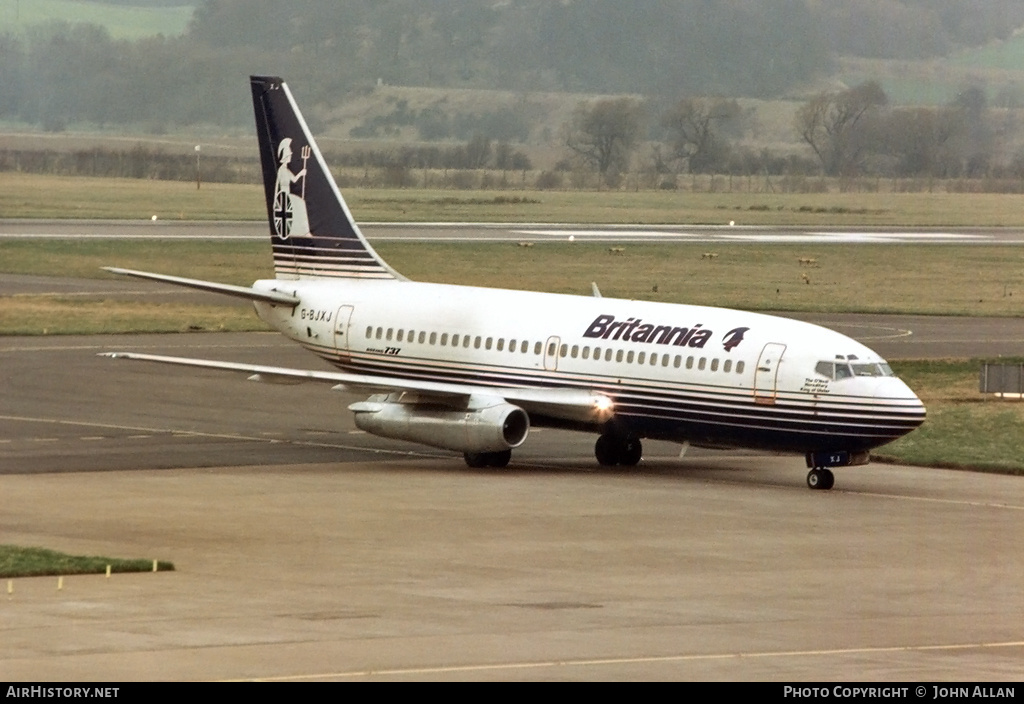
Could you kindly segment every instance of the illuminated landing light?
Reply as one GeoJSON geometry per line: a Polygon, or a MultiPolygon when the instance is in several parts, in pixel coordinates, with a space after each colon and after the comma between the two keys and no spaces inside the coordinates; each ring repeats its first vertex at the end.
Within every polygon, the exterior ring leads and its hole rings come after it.
{"type": "Polygon", "coordinates": [[[599,419],[604,420],[612,416],[614,411],[614,403],[610,397],[600,395],[595,398],[594,404],[594,408],[599,419]]]}

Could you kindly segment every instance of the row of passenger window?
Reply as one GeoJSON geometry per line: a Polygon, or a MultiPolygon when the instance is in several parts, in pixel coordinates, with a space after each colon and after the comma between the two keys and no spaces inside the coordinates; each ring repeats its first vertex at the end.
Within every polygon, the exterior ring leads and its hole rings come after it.
{"type": "MultiPolygon", "coordinates": [[[[642,365],[656,366],[682,368],[684,356],[665,353],[650,352],[605,348],[595,346],[592,351],[592,359],[602,360],[602,351],[604,361],[610,362],[614,358],[615,362],[636,363],[642,365]]],[[[727,359],[721,362],[718,358],[695,357],[691,355],[685,358],[685,368],[703,370],[730,372],[734,370],[733,359],[727,359]]],[[[587,346],[561,344],[558,355],[563,358],[567,357],[587,359],[591,359],[591,348],[587,346]]],[[[741,360],[735,363],[735,373],[743,373],[746,364],[741,360]]],[[[549,343],[548,356],[555,355],[555,343],[549,343]]]]}
{"type": "MultiPolygon", "coordinates": [[[[548,345],[547,356],[600,361],[625,363],[680,368],[684,366],[683,355],[618,349],[564,344],[559,345],[552,341],[548,345]]],[[[506,339],[499,338],[409,330],[368,326],[366,330],[366,338],[398,343],[402,342],[467,348],[506,351],[506,339]]],[[[685,368],[702,370],[743,373],[746,364],[742,360],[734,362],[731,358],[721,361],[717,358],[695,357],[691,355],[685,358],[685,368]]],[[[530,341],[510,339],[507,345],[508,352],[526,354],[530,351],[530,341]]],[[[533,354],[539,356],[544,350],[543,342],[538,341],[533,344],[533,354]]]]}
{"type": "MultiPolygon", "coordinates": [[[[366,338],[399,343],[403,342],[468,348],[472,347],[479,350],[482,346],[486,350],[496,349],[500,351],[505,351],[506,339],[488,337],[443,333],[397,329],[389,328],[385,330],[381,327],[374,328],[369,325],[366,330],[366,338]]],[[[529,342],[525,340],[519,341],[513,339],[508,341],[508,352],[529,353],[529,342]]],[[[543,348],[541,341],[534,344],[534,355],[540,355],[543,348]]]]}

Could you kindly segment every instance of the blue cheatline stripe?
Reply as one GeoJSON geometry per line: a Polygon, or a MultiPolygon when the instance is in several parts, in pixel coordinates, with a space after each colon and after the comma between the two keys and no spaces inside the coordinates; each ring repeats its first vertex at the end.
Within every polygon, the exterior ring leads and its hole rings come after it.
{"type": "Polygon", "coordinates": [[[527,371],[520,368],[438,361],[426,359],[383,357],[374,354],[352,353],[344,363],[333,348],[306,345],[328,361],[350,372],[421,380],[485,386],[549,387],[556,382],[559,386],[600,391],[616,397],[616,414],[726,427],[822,435],[849,434],[865,438],[892,438],[918,425],[921,419],[919,407],[909,400],[907,409],[901,411],[900,404],[879,404],[872,399],[848,398],[841,400],[833,398],[815,403],[795,395],[791,398],[782,398],[773,406],[767,408],[753,404],[752,390],[677,383],[671,384],[616,384],[611,377],[566,374],[562,372],[527,371]]]}

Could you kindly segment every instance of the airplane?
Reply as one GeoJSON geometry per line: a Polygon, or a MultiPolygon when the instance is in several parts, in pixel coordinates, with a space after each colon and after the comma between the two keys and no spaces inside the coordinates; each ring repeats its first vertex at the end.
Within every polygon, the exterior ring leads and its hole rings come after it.
{"type": "Polygon", "coordinates": [[[265,323],[333,365],[339,371],[318,371],[126,352],[108,352],[106,356],[247,373],[253,380],[281,383],[318,382],[369,396],[349,406],[356,426],[369,433],[462,453],[468,467],[504,467],[535,426],[596,433],[595,456],[601,466],[635,466],[642,460],[642,440],[649,438],[708,448],[749,448],[805,455],[808,487],[827,491],[834,486],[833,468],[867,464],[872,449],[911,432],[926,419],[923,403],[876,352],[840,333],[805,322],[739,310],[600,297],[569,295],[414,282],[397,272],[378,255],[358,228],[286,83],[277,76],[250,77],[276,277],[246,287],[110,267],[106,271],[249,299],[265,323]]]}

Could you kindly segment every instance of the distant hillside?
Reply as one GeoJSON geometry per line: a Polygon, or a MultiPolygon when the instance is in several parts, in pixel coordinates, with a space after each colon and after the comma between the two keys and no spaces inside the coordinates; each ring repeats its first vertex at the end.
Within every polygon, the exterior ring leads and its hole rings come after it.
{"type": "Polygon", "coordinates": [[[248,131],[251,120],[246,79],[250,73],[275,73],[288,78],[308,114],[336,138],[368,140],[465,140],[475,133],[514,143],[544,145],[557,142],[561,126],[580,99],[626,93],[661,106],[648,112],[653,120],[666,104],[697,95],[735,97],[760,107],[751,138],[771,144],[790,139],[792,106],[823,90],[836,90],[877,79],[893,104],[945,104],[968,86],[982,88],[992,105],[1011,105],[1024,82],[1017,67],[1024,65],[1024,40],[1012,31],[1024,23],[1024,3],[1019,0],[699,0],[504,0],[417,1],[413,0],[196,0],[188,5],[170,0],[0,0],[0,121],[54,132],[102,128],[155,133],[248,131]]]}
{"type": "Polygon", "coordinates": [[[878,80],[893,103],[905,105],[938,105],[950,102],[967,88],[981,88],[992,105],[1003,107],[1024,107],[1024,34],[1016,33],[1005,40],[993,40],[979,47],[958,51],[947,57],[914,60],[898,59],[870,59],[854,57],[841,57],[834,78],[836,84],[851,86],[867,80],[878,80]]]}
{"type": "Polygon", "coordinates": [[[88,23],[105,27],[112,37],[119,39],[135,39],[162,34],[166,36],[177,36],[185,33],[194,10],[195,3],[172,0],[129,0],[121,2],[104,2],[97,0],[0,0],[0,26],[7,32],[21,34],[29,27],[53,21],[72,23],[88,23]]]}
{"type": "Polygon", "coordinates": [[[1010,37],[1004,40],[994,40],[980,47],[958,52],[950,57],[950,64],[957,66],[962,66],[966,68],[981,68],[1014,71],[1024,71],[1024,31],[1019,30],[1010,37]]]}

